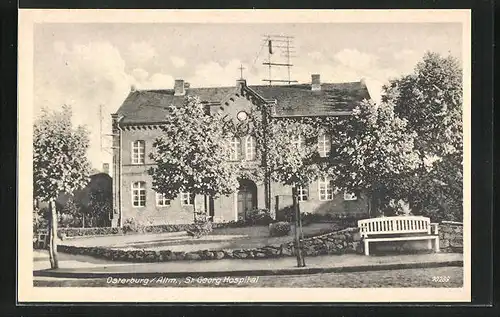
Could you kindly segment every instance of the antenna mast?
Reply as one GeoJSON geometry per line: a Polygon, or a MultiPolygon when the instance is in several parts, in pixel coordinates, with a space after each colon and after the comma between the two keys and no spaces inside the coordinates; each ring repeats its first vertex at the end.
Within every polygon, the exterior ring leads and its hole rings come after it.
{"type": "Polygon", "coordinates": [[[268,48],[268,61],[262,64],[268,66],[268,78],[262,81],[268,82],[271,87],[273,82],[279,82],[291,84],[292,83],[296,83],[297,81],[291,79],[291,68],[293,65],[291,62],[292,53],[295,53],[289,49],[293,48],[291,44],[293,40],[293,36],[275,35],[264,35],[263,41],[267,42],[268,48]],[[288,79],[272,79],[272,71],[273,67],[287,67],[288,75],[288,79]],[[286,62],[272,62],[272,56],[275,52],[272,50],[277,47],[282,52],[281,57],[286,57],[286,62]]]}
{"type": "Polygon", "coordinates": [[[99,126],[100,144],[100,151],[102,155],[103,149],[103,140],[102,142],[103,137],[102,124],[103,119],[102,114],[102,109],[103,105],[101,103],[99,106],[99,126]]]}

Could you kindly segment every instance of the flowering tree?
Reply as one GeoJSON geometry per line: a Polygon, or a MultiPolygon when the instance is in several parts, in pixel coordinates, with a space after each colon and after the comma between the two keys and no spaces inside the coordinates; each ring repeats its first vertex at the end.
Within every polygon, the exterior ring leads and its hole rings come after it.
{"type": "Polygon", "coordinates": [[[33,166],[34,196],[42,201],[49,202],[50,213],[49,230],[49,257],[52,268],[58,268],[57,251],[57,223],[58,219],[55,202],[58,196],[62,193],[70,195],[75,191],[81,189],[87,184],[90,171],[90,164],[86,157],[86,152],[89,145],[88,132],[83,126],[73,128],[71,120],[72,114],[70,106],[63,106],[62,111],[51,111],[44,109],[34,125],[33,166]]]}
{"type": "Polygon", "coordinates": [[[412,74],[394,80],[384,87],[383,101],[394,103],[394,111],[399,118],[407,120],[406,131],[416,134],[415,148],[420,158],[419,168],[413,173],[408,175],[404,183],[412,208],[418,212],[431,213],[438,213],[437,218],[461,220],[462,208],[463,151],[462,112],[463,101],[462,70],[457,59],[451,56],[443,57],[438,54],[428,52],[416,66],[412,74]]]}
{"type": "Polygon", "coordinates": [[[221,195],[228,195],[234,192],[238,186],[238,178],[239,164],[229,160],[231,150],[229,140],[234,131],[234,125],[231,120],[227,120],[219,113],[207,114],[198,98],[188,96],[181,107],[171,106],[169,115],[165,118],[165,122],[162,126],[163,135],[155,140],[153,144],[155,150],[149,155],[156,165],[148,171],[153,178],[153,188],[158,192],[164,194],[167,199],[173,199],[181,192],[188,192],[193,195],[195,219],[196,219],[196,195],[204,195],[215,198],[221,195]]]}
{"type": "Polygon", "coordinates": [[[391,199],[401,199],[398,188],[401,184],[401,175],[411,173],[418,166],[419,158],[414,149],[414,143],[415,133],[406,131],[407,120],[398,118],[394,112],[394,107],[391,103],[385,102],[377,106],[371,101],[363,101],[353,110],[353,114],[329,129],[335,130],[337,136],[334,140],[330,157],[328,170],[333,179],[335,187],[355,192],[360,191],[368,195],[369,201],[369,214],[375,214],[388,204],[391,199]]]}
{"type": "Polygon", "coordinates": [[[297,262],[297,266],[304,267],[305,263],[300,237],[302,230],[302,224],[298,200],[298,188],[307,185],[316,179],[320,173],[320,165],[318,159],[316,138],[318,129],[313,125],[303,120],[298,121],[291,119],[273,119],[269,129],[270,136],[268,139],[268,167],[270,172],[270,176],[273,180],[292,187],[292,192],[293,206],[295,213],[295,239],[297,262]]]}

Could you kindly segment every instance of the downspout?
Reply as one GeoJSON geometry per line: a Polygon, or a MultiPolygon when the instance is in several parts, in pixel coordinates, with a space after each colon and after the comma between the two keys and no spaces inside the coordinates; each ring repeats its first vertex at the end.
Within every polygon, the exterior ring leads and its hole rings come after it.
{"type": "Polygon", "coordinates": [[[119,159],[118,166],[119,170],[118,175],[119,178],[118,183],[118,199],[119,203],[118,207],[119,211],[119,227],[121,228],[123,224],[122,209],[122,133],[123,131],[121,125],[121,121],[123,120],[124,116],[122,116],[118,118],[117,123],[117,127],[119,131],[119,159]]]}

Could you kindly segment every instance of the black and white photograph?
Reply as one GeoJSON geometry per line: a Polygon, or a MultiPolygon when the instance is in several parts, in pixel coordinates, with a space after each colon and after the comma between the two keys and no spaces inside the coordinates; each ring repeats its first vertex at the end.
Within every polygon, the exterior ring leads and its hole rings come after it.
{"type": "Polygon", "coordinates": [[[401,10],[362,12],[299,10],[143,10],[138,12],[113,10],[21,10],[19,18],[19,98],[20,152],[19,187],[28,199],[19,202],[19,295],[29,301],[289,301],[470,301],[470,16],[468,10],[401,10]]]}

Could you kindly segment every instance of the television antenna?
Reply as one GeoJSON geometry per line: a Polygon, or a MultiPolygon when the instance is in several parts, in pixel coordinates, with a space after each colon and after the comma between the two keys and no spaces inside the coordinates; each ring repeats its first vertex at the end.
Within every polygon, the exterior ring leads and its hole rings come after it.
{"type": "Polygon", "coordinates": [[[268,78],[262,81],[268,82],[271,87],[274,82],[278,82],[291,84],[292,83],[296,83],[297,81],[291,79],[291,67],[293,67],[291,60],[292,54],[296,52],[290,50],[294,48],[291,44],[292,44],[294,37],[290,36],[280,35],[264,35],[262,40],[263,40],[265,45],[267,42],[268,50],[268,60],[262,64],[268,67],[268,78]],[[276,67],[287,67],[288,77],[289,78],[285,79],[279,78],[273,79],[272,74],[272,70],[276,67]],[[283,57],[287,60],[281,62],[273,61],[272,56],[275,53],[274,49],[278,49],[281,53],[281,57],[283,57]]]}
{"type": "Polygon", "coordinates": [[[112,151],[113,147],[103,145],[103,139],[108,138],[113,136],[113,134],[109,134],[103,133],[103,119],[104,121],[103,114],[103,106],[101,103],[99,106],[99,133],[100,139],[99,137],[100,145],[100,153],[102,154],[105,152],[112,155],[112,151]]]}

